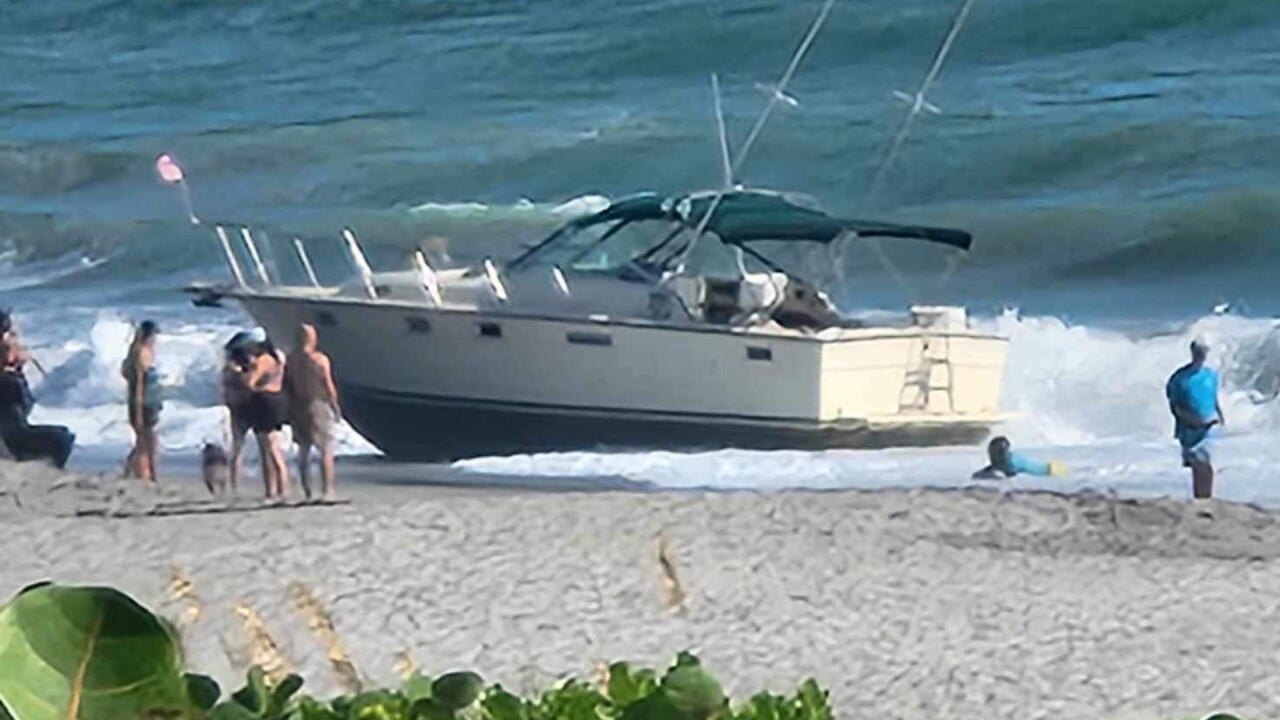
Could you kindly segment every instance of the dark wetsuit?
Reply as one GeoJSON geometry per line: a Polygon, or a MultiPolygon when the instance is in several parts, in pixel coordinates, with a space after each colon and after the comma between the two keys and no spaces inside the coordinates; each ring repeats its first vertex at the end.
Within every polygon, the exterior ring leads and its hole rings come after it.
{"type": "Polygon", "coordinates": [[[47,425],[30,425],[27,418],[35,402],[24,374],[19,370],[0,372],[0,436],[12,457],[18,461],[45,460],[52,462],[58,468],[64,467],[73,449],[75,437],[66,427],[47,425]]]}

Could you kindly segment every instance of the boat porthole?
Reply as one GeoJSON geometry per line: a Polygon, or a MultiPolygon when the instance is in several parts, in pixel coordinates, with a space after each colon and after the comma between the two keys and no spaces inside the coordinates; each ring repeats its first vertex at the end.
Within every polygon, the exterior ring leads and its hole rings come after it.
{"type": "Polygon", "coordinates": [[[497,323],[485,322],[483,323],[479,323],[479,334],[481,337],[496,338],[502,338],[502,327],[497,323]]]}
{"type": "Polygon", "coordinates": [[[317,312],[315,318],[317,325],[325,327],[333,327],[338,324],[336,318],[332,312],[323,310],[317,312]]]}
{"type": "Polygon", "coordinates": [[[430,322],[427,318],[410,316],[405,318],[407,327],[410,332],[424,334],[430,332],[431,327],[430,322]]]}
{"type": "Polygon", "coordinates": [[[568,331],[566,334],[566,340],[571,344],[607,347],[612,345],[612,337],[606,333],[587,331],[568,331]]]}
{"type": "Polygon", "coordinates": [[[747,346],[746,351],[747,359],[754,361],[765,361],[767,362],[772,360],[772,352],[770,348],[758,346],[747,346]]]}

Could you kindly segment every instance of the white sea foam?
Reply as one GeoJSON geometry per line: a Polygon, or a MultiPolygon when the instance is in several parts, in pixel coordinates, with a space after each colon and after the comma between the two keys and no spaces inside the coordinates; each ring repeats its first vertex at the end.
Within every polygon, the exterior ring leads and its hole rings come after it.
{"type": "MultiPolygon", "coordinates": [[[[1280,461],[1280,447],[1273,441],[1280,422],[1280,403],[1274,394],[1280,379],[1280,332],[1275,321],[1226,316],[1211,316],[1172,333],[1137,338],[1113,331],[1071,325],[1054,318],[1022,318],[1011,311],[986,323],[1011,339],[1001,404],[1016,415],[998,431],[1008,435],[1019,449],[1035,456],[1064,461],[1073,472],[1061,479],[1018,478],[1008,486],[1076,490],[1088,487],[1137,495],[1187,494],[1187,473],[1180,466],[1163,389],[1166,377],[1187,359],[1189,340],[1198,336],[1211,342],[1213,363],[1222,369],[1224,412],[1229,420],[1216,454],[1220,495],[1280,506],[1280,489],[1272,489],[1273,470],[1280,461]]],[[[970,484],[969,474],[985,462],[980,447],[808,452],[759,452],[736,450],[696,453],[556,453],[461,461],[455,467],[468,472],[553,477],[612,476],[661,487],[733,489],[870,488],[906,485],[953,486],[970,484]]]]}
{"type": "MultiPolygon", "coordinates": [[[[1073,489],[1086,486],[1143,494],[1185,493],[1186,473],[1179,464],[1163,393],[1164,378],[1186,359],[1189,339],[1203,336],[1212,346],[1211,362],[1221,369],[1227,426],[1217,456],[1224,496],[1269,502],[1271,469],[1280,463],[1280,446],[1273,441],[1280,426],[1280,330],[1274,320],[1215,315],[1172,331],[1138,337],[1110,330],[1068,324],[1056,318],[1022,317],[1010,312],[979,323],[1011,338],[1001,404],[1015,416],[1001,428],[1021,451],[1067,462],[1073,474],[1051,482],[1019,479],[1019,484],[1073,489]]],[[[455,464],[462,471],[544,477],[614,476],[662,487],[740,489],[869,488],[898,485],[954,485],[967,483],[969,473],[983,462],[979,447],[866,451],[784,452],[721,451],[717,452],[571,453],[476,459],[455,464]]],[[[132,325],[113,311],[60,316],[59,322],[30,322],[25,327],[50,375],[37,383],[37,420],[69,425],[85,447],[122,453],[132,439],[124,415],[124,384],[119,371],[132,325]]],[[[215,321],[185,322],[186,314],[164,321],[157,362],[169,395],[159,434],[167,451],[189,451],[223,436],[226,412],[217,405],[216,382],[221,343],[241,327],[215,321]]],[[[341,454],[375,452],[369,443],[344,426],[339,434],[341,454]]]]}
{"type": "Polygon", "coordinates": [[[449,203],[427,202],[410,207],[409,212],[418,215],[436,214],[457,218],[464,218],[491,215],[545,214],[562,219],[577,217],[599,211],[609,204],[609,198],[601,195],[582,195],[558,204],[537,203],[524,197],[511,205],[495,207],[481,202],[467,202],[449,203]]]}

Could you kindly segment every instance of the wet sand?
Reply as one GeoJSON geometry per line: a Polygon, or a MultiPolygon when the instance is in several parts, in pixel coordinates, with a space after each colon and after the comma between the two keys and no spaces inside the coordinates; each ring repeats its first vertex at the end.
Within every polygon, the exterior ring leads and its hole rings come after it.
{"type": "Polygon", "coordinates": [[[230,607],[242,598],[256,609],[315,693],[335,690],[324,656],[286,592],[290,581],[303,581],[327,606],[359,670],[377,681],[391,682],[396,653],[408,649],[427,672],[467,666],[516,689],[543,687],[568,674],[588,675],[594,660],[629,659],[658,665],[683,648],[697,651],[739,697],[761,687],[784,690],[811,675],[830,688],[840,717],[1190,717],[1225,708],[1256,718],[1280,715],[1271,662],[1280,651],[1275,625],[1280,598],[1280,515],[1240,505],[1215,504],[1213,518],[1199,517],[1187,502],[1031,493],[1002,496],[992,490],[799,493],[535,492],[526,489],[408,486],[391,465],[372,473],[387,481],[348,484],[346,506],[261,509],[255,500],[232,512],[210,506],[193,480],[155,494],[131,485],[0,465],[0,596],[37,580],[114,584],[174,618],[182,611],[165,590],[172,568],[182,567],[203,603],[202,618],[185,629],[189,665],[231,683],[245,641],[230,607]],[[675,614],[662,603],[656,561],[659,535],[666,534],[688,599],[675,614]]]}

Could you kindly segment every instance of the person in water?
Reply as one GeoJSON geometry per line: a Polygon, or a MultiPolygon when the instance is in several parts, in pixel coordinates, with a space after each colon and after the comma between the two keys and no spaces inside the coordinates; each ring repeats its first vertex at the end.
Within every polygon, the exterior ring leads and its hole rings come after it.
{"type": "Polygon", "coordinates": [[[1218,435],[1218,428],[1225,423],[1218,396],[1219,380],[1217,373],[1205,364],[1209,351],[1208,344],[1199,338],[1190,344],[1191,362],[1181,367],[1170,376],[1166,385],[1166,397],[1175,422],[1174,435],[1180,445],[1183,466],[1190,468],[1192,474],[1193,496],[1197,499],[1212,498],[1214,475],[1212,460],[1212,447],[1218,435]]]}
{"type": "Polygon", "coordinates": [[[248,413],[248,423],[258,441],[265,491],[267,499],[284,499],[288,489],[288,470],[280,443],[280,433],[288,418],[288,406],[284,391],[284,377],[286,364],[284,355],[268,340],[254,344],[249,351],[251,362],[245,374],[245,385],[251,394],[246,406],[248,413]]]}
{"type": "Polygon", "coordinates": [[[1055,461],[1043,462],[1036,461],[1012,451],[1010,442],[1006,436],[998,436],[989,441],[988,448],[989,465],[973,473],[973,479],[1000,479],[1009,478],[1022,474],[1037,476],[1055,476],[1065,474],[1065,468],[1055,461]]]}
{"type": "Polygon", "coordinates": [[[304,323],[299,326],[298,349],[291,357],[286,367],[285,382],[290,408],[289,416],[294,438],[299,450],[298,460],[299,478],[306,497],[311,498],[309,476],[311,451],[313,447],[319,451],[324,498],[330,500],[336,496],[333,428],[341,415],[329,357],[317,349],[317,333],[312,325],[304,323]]]}
{"type": "Polygon", "coordinates": [[[0,452],[0,456],[7,455],[18,461],[47,461],[60,469],[64,468],[74,447],[75,435],[64,426],[30,424],[28,416],[36,403],[25,375],[25,364],[30,357],[18,341],[16,328],[7,312],[0,312],[0,452]]]}
{"type": "Polygon", "coordinates": [[[128,419],[135,436],[135,442],[126,460],[125,477],[133,477],[154,483],[157,479],[157,465],[158,443],[156,430],[163,407],[163,393],[158,371],[155,365],[155,346],[159,331],[158,325],[152,320],[145,320],[137,327],[121,369],[127,388],[128,419]]]}

